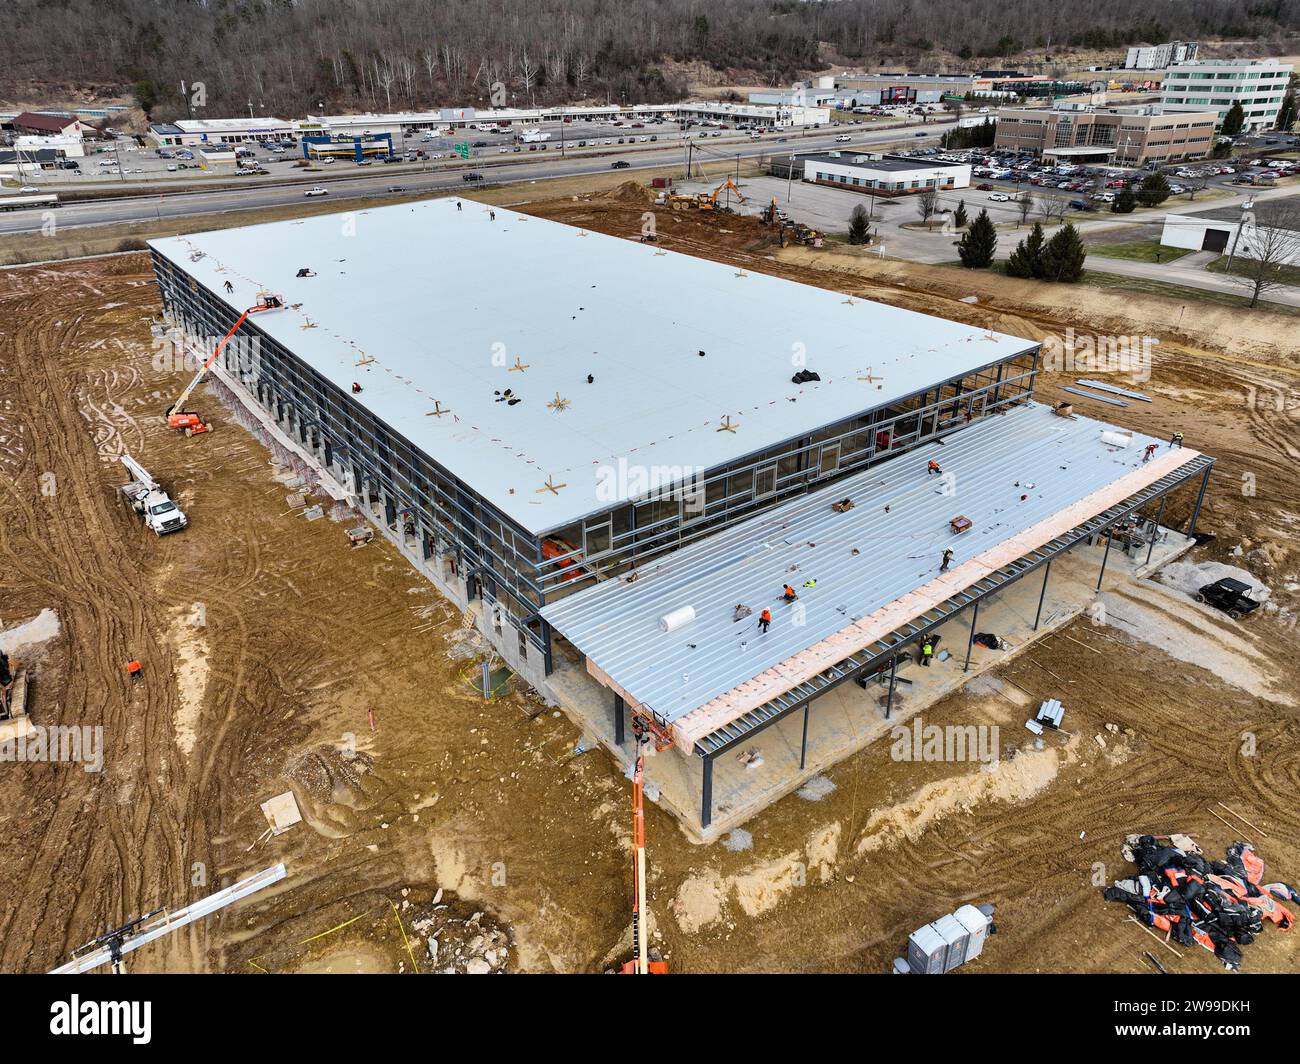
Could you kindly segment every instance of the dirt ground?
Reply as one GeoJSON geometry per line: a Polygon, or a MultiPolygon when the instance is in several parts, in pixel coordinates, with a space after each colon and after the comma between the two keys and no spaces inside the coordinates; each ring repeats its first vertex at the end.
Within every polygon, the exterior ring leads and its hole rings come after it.
{"type": "MultiPolygon", "coordinates": [[[[628,786],[600,752],[576,753],[577,729],[521,689],[486,704],[469,686],[481,650],[455,613],[384,543],[351,550],[339,522],[302,519],[268,454],[208,393],[199,405],[218,429],[192,441],[167,433],[160,416],[185,374],[153,365],[149,326],[159,307],[142,254],[0,273],[0,361],[0,629],[55,610],[59,635],[15,654],[35,675],[29,706],[36,722],[103,725],[104,772],[73,765],[0,764],[0,971],[41,971],[96,934],[159,906],[178,906],[280,860],[291,874],[273,889],[134,955],[137,971],[432,971],[444,968],[425,951],[420,928],[455,926],[452,941],[507,941],[505,971],[604,971],[627,945],[630,895],[628,786]],[[155,540],[114,497],[124,449],[142,459],[191,514],[185,533],[155,540]],[[270,840],[258,804],[291,789],[305,822],[270,840]],[[133,654],[144,663],[144,680],[132,687],[123,666],[133,654]]],[[[1157,335],[1150,405],[1079,408],[1157,435],[1177,430],[1219,460],[1200,526],[1218,536],[1193,557],[1244,566],[1271,587],[1274,606],[1238,624],[1211,619],[1178,594],[1133,587],[1110,606],[1133,624],[1078,621],[1012,661],[992,683],[945,700],[926,723],[999,724],[1004,746],[998,766],[894,761],[880,742],[769,809],[724,844],[696,847],[653,805],[648,816],[651,908],[658,942],[675,971],[886,971],[912,928],[966,901],[995,903],[999,930],[973,971],[1145,971],[1150,948],[1174,971],[1218,970],[1203,950],[1172,956],[1101,899],[1098,885],[1126,874],[1117,850],[1126,832],[1193,831],[1212,855],[1240,836],[1256,842],[1274,879],[1300,881],[1300,670],[1297,666],[1297,358],[1288,319],[881,262],[846,253],[775,249],[755,220],[659,212],[662,245],[1034,338],[1074,329],[1157,335]],[[1069,731],[1036,748],[1022,725],[1028,707],[1049,696],[1066,702],[1069,731]],[[1220,801],[1255,825],[1233,829],[1214,817],[1220,801]]],[[[635,237],[648,204],[642,190],[626,186],[524,208],[577,225],[635,237]]],[[[1246,971],[1296,970],[1300,939],[1270,927],[1246,952],[1246,971]]],[[[1046,373],[1039,394],[1053,400],[1072,374],[1046,373]]],[[[1186,514],[1192,500],[1180,496],[1166,523],[1186,514]]]]}

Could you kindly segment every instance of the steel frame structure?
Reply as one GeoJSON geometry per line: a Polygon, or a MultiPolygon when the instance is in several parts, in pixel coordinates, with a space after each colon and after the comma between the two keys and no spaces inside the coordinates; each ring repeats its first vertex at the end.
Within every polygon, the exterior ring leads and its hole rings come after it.
{"type": "MultiPolygon", "coordinates": [[[[1199,475],[1201,481],[1186,535],[1193,536],[1214,463],[1213,458],[1203,455],[975,584],[809,680],[705,736],[695,744],[694,752],[702,761],[701,828],[708,829],[712,819],[712,772],[715,759],[802,708],[804,715],[800,760],[801,770],[806,760],[808,724],[811,702],[846,681],[890,670],[885,715],[887,720],[892,710],[898,656],[910,646],[969,608],[974,609],[964,668],[968,669],[980,602],[1042,566],[1044,578],[1033,629],[1038,630],[1052,560],[1083,542],[1101,534],[1156,499],[1160,501],[1159,521],[1167,494],[1199,475]]],[[[616,695],[614,706],[616,740],[623,734],[624,700],[616,695]]],[[[1111,543],[1109,536],[1098,579],[1100,588],[1111,543]]],[[[1146,555],[1149,563],[1154,544],[1153,536],[1146,555]]]]}
{"type": "MultiPolygon", "coordinates": [[[[669,485],[644,499],[617,504],[574,525],[532,534],[249,320],[244,322],[223,355],[222,371],[246,390],[272,419],[362,504],[363,509],[445,578],[464,580],[466,600],[480,598],[491,605],[498,634],[506,621],[519,631],[519,654],[538,653],[548,676],[552,669],[552,630],[538,613],[548,601],[637,565],[806,492],[1031,399],[1039,363],[1038,345],[940,382],[933,382],[899,399],[710,470],[684,484],[669,485]]],[[[235,321],[231,309],[173,260],[154,249],[153,266],[166,312],[200,350],[206,338],[223,336],[235,321]]]]}

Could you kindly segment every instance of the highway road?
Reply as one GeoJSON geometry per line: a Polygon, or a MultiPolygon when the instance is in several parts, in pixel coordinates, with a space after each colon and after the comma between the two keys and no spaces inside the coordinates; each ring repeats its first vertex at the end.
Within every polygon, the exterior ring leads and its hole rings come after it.
{"type": "MultiPolygon", "coordinates": [[[[473,186],[461,180],[465,169],[420,171],[406,166],[386,166],[342,178],[330,173],[312,175],[307,180],[268,187],[262,183],[223,191],[189,191],[61,204],[54,215],[61,230],[94,226],[223,213],[302,202],[305,188],[317,183],[328,190],[330,202],[381,196],[389,186],[401,185],[406,193],[458,190],[470,192],[473,186]]],[[[955,124],[952,120],[934,120],[921,126],[902,126],[866,131],[849,126],[851,143],[838,143],[835,138],[845,133],[844,125],[809,134],[790,134],[784,144],[772,135],[759,140],[697,142],[693,160],[704,163],[794,152],[833,149],[848,150],[894,142],[911,146],[930,145],[955,124]]],[[[684,164],[682,146],[673,146],[561,158],[557,155],[502,162],[488,162],[472,167],[495,184],[521,184],[545,179],[606,173],[617,159],[630,163],[626,173],[684,164]]],[[[42,212],[22,210],[0,214],[0,236],[41,231],[42,212]]]]}

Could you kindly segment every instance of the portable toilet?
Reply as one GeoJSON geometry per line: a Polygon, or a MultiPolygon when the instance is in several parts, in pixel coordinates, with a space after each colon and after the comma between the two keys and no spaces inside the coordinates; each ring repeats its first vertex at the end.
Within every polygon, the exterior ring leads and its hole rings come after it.
{"type": "Polygon", "coordinates": [[[967,945],[970,931],[950,913],[933,922],[930,926],[944,939],[948,947],[942,971],[947,972],[961,965],[967,958],[967,945]]]}
{"type": "Polygon", "coordinates": [[[917,974],[944,974],[949,943],[946,938],[935,929],[933,925],[925,925],[908,936],[907,961],[912,973],[917,974]]]}
{"type": "Polygon", "coordinates": [[[972,905],[967,904],[960,907],[953,913],[953,918],[962,924],[968,933],[966,952],[966,961],[972,960],[980,955],[987,935],[990,921],[988,916],[972,905]]]}

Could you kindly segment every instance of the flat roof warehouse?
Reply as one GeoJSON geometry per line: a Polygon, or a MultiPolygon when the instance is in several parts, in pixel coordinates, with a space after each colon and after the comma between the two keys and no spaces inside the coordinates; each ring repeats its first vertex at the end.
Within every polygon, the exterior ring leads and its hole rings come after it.
{"type": "Polygon", "coordinates": [[[265,289],[285,297],[286,311],[259,316],[253,324],[346,393],[361,385],[350,397],[529,531],[541,535],[636,495],[601,471],[623,459],[642,467],[708,470],[912,394],[930,382],[969,373],[1036,347],[1032,342],[778,278],[472,202],[443,199],[151,241],[150,245],[238,315],[265,289]],[[822,381],[795,385],[790,378],[806,362],[822,381]]]}

